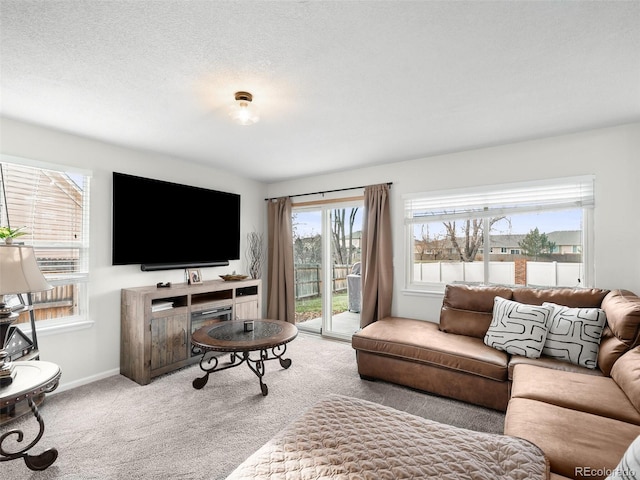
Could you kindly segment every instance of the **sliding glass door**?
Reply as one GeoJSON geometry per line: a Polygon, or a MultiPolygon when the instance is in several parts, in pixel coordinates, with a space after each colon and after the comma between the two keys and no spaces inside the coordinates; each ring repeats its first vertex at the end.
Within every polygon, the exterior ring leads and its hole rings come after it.
{"type": "Polygon", "coordinates": [[[296,323],[301,330],[313,332],[328,336],[349,339],[359,326],[361,299],[360,251],[362,228],[362,201],[351,201],[344,203],[334,203],[293,208],[294,261],[296,288],[296,323]]]}
{"type": "Polygon", "coordinates": [[[323,324],[323,292],[322,288],[324,273],[322,268],[323,264],[323,210],[315,209],[294,209],[292,213],[294,260],[295,298],[295,312],[296,324],[299,329],[316,333],[321,333],[323,324]]]}

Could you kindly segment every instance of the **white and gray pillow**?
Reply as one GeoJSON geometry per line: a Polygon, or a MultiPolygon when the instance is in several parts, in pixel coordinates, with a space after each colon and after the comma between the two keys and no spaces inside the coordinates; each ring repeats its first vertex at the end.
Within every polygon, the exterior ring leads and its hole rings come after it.
{"type": "Polygon", "coordinates": [[[521,355],[531,358],[537,358],[541,355],[548,332],[548,327],[553,309],[547,306],[529,305],[505,299],[498,296],[494,298],[493,318],[484,339],[484,343],[489,346],[514,355],[521,355]]]}
{"type": "Polygon", "coordinates": [[[597,365],[597,358],[601,336],[606,322],[605,312],[599,308],[573,308],[546,302],[542,305],[553,308],[549,330],[542,353],[547,356],[588,368],[594,369],[597,365]]]}

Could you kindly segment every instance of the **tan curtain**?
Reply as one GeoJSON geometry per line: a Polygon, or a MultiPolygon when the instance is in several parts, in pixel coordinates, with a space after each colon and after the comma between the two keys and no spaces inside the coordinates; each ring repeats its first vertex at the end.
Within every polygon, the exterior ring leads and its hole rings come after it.
{"type": "Polygon", "coordinates": [[[365,214],[362,242],[362,305],[360,325],[362,327],[390,315],[393,290],[393,278],[392,249],[389,184],[367,186],[365,190],[364,208],[365,214]]]}
{"type": "Polygon", "coordinates": [[[292,224],[292,211],[291,200],[289,197],[268,200],[268,285],[267,318],[282,320],[295,324],[294,285],[293,245],[292,224]]]}

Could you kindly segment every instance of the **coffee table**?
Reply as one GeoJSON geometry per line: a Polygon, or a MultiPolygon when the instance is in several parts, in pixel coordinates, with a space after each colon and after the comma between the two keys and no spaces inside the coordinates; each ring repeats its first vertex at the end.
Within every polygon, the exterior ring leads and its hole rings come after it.
{"type": "Polygon", "coordinates": [[[278,320],[268,319],[245,320],[223,321],[218,323],[202,327],[192,334],[192,350],[197,353],[203,352],[199,367],[206,373],[203,377],[196,378],[193,382],[193,387],[200,390],[207,384],[210,373],[235,367],[244,363],[255,373],[259,380],[262,396],[268,395],[268,387],[263,381],[266,361],[278,359],[282,368],[287,369],[291,366],[291,359],[282,358],[286,352],[286,344],[295,339],[298,333],[297,327],[290,323],[278,320]],[[231,352],[229,364],[220,364],[218,357],[212,355],[206,356],[210,352],[231,352]],[[251,352],[259,352],[255,358],[251,358],[251,352]]]}

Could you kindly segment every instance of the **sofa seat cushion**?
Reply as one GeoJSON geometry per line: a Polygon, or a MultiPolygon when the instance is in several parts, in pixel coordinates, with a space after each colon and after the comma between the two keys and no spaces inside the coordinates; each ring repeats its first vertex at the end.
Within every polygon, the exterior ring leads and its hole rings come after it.
{"type": "Polygon", "coordinates": [[[640,433],[640,426],[601,416],[578,411],[539,401],[523,398],[512,398],[509,403],[505,418],[504,434],[526,439],[540,447],[550,461],[552,472],[574,479],[603,479],[615,468],[629,446],[640,433]]]}
{"type": "Polygon", "coordinates": [[[442,367],[500,381],[507,381],[507,354],[487,346],[478,338],[452,334],[440,331],[437,324],[425,321],[396,317],[388,317],[368,325],[352,336],[352,345],[354,349],[442,367]]]}
{"type": "Polygon", "coordinates": [[[524,398],[548,403],[558,406],[581,411],[639,425],[640,425],[640,413],[636,410],[622,390],[611,377],[587,375],[578,373],[559,371],[527,365],[518,365],[514,370],[514,379],[511,391],[511,398],[524,398]]]}
{"type": "Polygon", "coordinates": [[[520,364],[531,365],[563,371],[595,376],[602,376],[604,375],[602,371],[598,369],[591,369],[573,364],[553,358],[544,356],[534,359],[518,355],[514,355],[510,357],[508,370],[509,380],[513,380],[513,372],[515,367],[520,364]]]}

